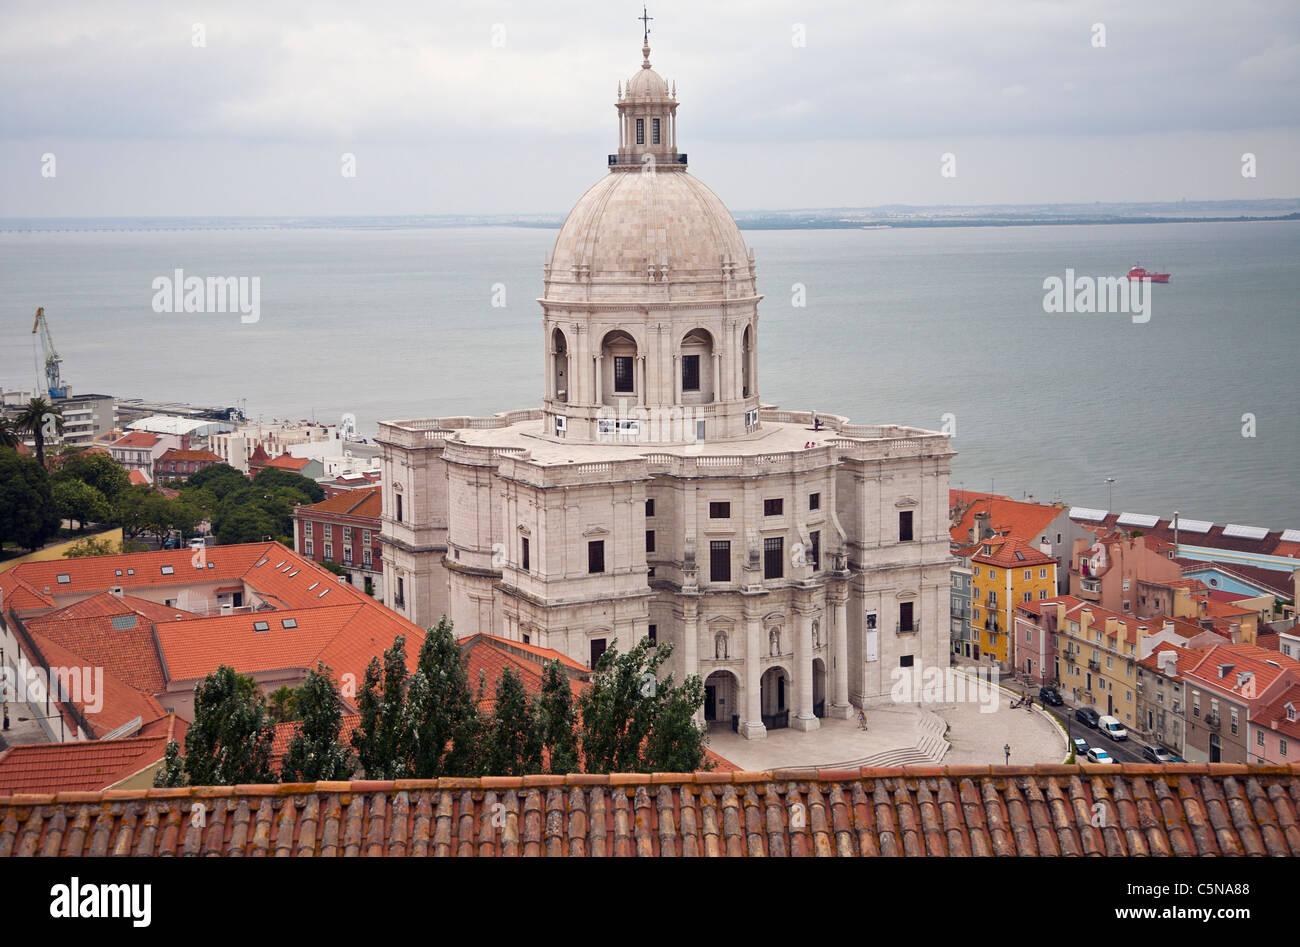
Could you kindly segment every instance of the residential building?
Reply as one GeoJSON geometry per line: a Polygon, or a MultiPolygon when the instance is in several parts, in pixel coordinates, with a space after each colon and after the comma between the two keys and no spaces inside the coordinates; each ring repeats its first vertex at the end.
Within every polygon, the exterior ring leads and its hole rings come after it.
{"type": "Polygon", "coordinates": [[[1097,604],[1110,611],[1145,617],[1161,614],[1155,603],[1144,604],[1143,585],[1179,580],[1181,576],[1180,565],[1170,557],[1174,545],[1150,536],[1112,533],[1104,536],[1095,535],[1076,538],[1069,561],[1070,595],[1097,604]]]}
{"type": "Polygon", "coordinates": [[[969,558],[964,556],[958,556],[950,573],[952,585],[950,593],[950,633],[954,655],[979,660],[978,644],[973,644],[971,630],[972,598],[972,571],[969,558]]]}
{"type": "Polygon", "coordinates": [[[1086,532],[1083,526],[1070,518],[1068,508],[1062,503],[1040,504],[1032,497],[1018,501],[1005,496],[950,489],[951,541],[954,554],[960,549],[995,535],[1010,535],[1019,537],[1029,544],[1044,551],[1057,562],[1058,584],[1052,595],[1069,593],[1067,566],[1074,541],[1086,532]]]}
{"type": "Polygon", "coordinates": [[[169,449],[159,456],[154,465],[154,482],[163,483],[185,479],[206,468],[222,462],[220,457],[210,451],[204,450],[187,450],[169,449]]]}
{"type": "Polygon", "coordinates": [[[253,478],[264,469],[277,469],[298,474],[312,480],[316,480],[324,476],[323,466],[320,461],[303,457],[295,457],[287,453],[272,458],[267,456],[259,444],[248,461],[248,475],[253,478]]]}
{"type": "Polygon", "coordinates": [[[1203,651],[1161,641],[1137,665],[1137,713],[1135,729],[1144,741],[1159,744],[1180,757],[1184,754],[1186,692],[1180,668],[1191,667],[1203,651]]]}
{"type": "Polygon", "coordinates": [[[383,548],[379,537],[382,525],[381,504],[381,488],[376,486],[365,490],[349,490],[312,505],[299,505],[293,510],[295,550],[319,563],[331,562],[345,569],[347,581],[372,595],[382,595],[383,548]]]}
{"type": "Polygon", "coordinates": [[[1263,761],[1271,748],[1276,755],[1293,722],[1284,712],[1279,720],[1279,709],[1300,681],[1300,663],[1275,652],[1249,644],[1239,643],[1217,645],[1206,650],[1183,673],[1187,690],[1187,705],[1185,709],[1185,757],[1192,762],[1250,763],[1263,761]]]}
{"type": "Polygon", "coordinates": [[[1058,675],[1063,692],[1074,704],[1092,706],[1100,713],[1114,716],[1128,727],[1140,729],[1137,701],[1137,666],[1141,654],[1140,643],[1152,629],[1152,622],[1108,610],[1071,596],[1062,596],[1041,606],[1045,610],[1055,603],[1057,612],[1055,619],[1058,675]]]}
{"type": "Polygon", "coordinates": [[[249,461],[259,447],[267,459],[280,456],[296,445],[341,440],[337,426],[316,423],[304,420],[298,422],[280,421],[246,424],[231,432],[214,434],[209,437],[208,448],[221,457],[223,462],[245,473],[249,473],[249,461]]]}
{"type": "Polygon", "coordinates": [[[111,443],[109,450],[113,459],[128,471],[138,470],[147,475],[151,483],[154,479],[154,463],[169,450],[188,450],[188,442],[180,435],[159,434],[146,431],[131,431],[111,443]]]}
{"type": "Polygon", "coordinates": [[[591,666],[609,646],[625,651],[642,638],[674,644],[663,671],[704,679],[704,720],[757,739],[773,728],[816,729],[822,716],[849,717],[852,704],[889,695],[898,667],[945,666],[949,663],[948,482],[952,451],[948,435],[895,425],[863,426],[837,415],[768,407],[759,395],[757,271],[752,251],[722,201],[687,171],[686,156],[677,150],[677,99],[649,64],[649,49],[617,101],[619,150],[565,220],[543,271],[543,406],[489,417],[422,418],[381,423],[386,601],[419,625],[449,614],[459,636],[483,633],[553,649],[591,666]]]}
{"type": "Polygon", "coordinates": [[[1020,666],[1015,657],[1014,610],[1017,604],[1043,601],[1055,595],[1057,585],[1056,562],[1048,550],[1032,547],[1019,537],[994,534],[968,547],[961,554],[970,557],[972,575],[971,634],[973,645],[979,647],[980,660],[998,663],[1005,671],[1020,666]]]}

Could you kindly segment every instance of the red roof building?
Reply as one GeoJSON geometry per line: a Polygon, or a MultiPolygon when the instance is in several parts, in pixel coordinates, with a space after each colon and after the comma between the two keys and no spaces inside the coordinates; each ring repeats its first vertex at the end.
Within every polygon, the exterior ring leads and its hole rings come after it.
{"type": "Polygon", "coordinates": [[[154,463],[154,479],[159,483],[185,479],[203,469],[223,462],[219,456],[207,450],[190,450],[170,449],[163,453],[154,463]]]}
{"type": "Polygon", "coordinates": [[[315,504],[296,507],[293,513],[296,551],[318,562],[331,562],[344,568],[349,582],[370,594],[382,589],[382,548],[380,540],[382,510],[381,487],[372,487],[364,489],[344,491],[315,504]]]}

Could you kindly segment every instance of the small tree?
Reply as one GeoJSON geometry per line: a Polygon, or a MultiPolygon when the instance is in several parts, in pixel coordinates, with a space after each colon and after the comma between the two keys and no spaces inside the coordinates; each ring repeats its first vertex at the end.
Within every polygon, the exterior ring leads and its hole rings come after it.
{"type": "Polygon", "coordinates": [[[184,763],[179,750],[179,743],[175,740],[169,740],[165,749],[165,755],[162,767],[156,772],[153,784],[157,787],[173,788],[185,786],[185,776],[184,763]]]}
{"type": "Polygon", "coordinates": [[[78,541],[65,550],[62,556],[72,559],[118,554],[119,550],[110,540],[101,537],[89,536],[78,541]]]}
{"type": "Polygon", "coordinates": [[[502,673],[496,689],[493,715],[487,725],[484,743],[484,757],[488,774],[515,776],[542,772],[542,732],[533,703],[529,698],[522,682],[512,668],[506,667],[502,673]]]}
{"type": "Polygon", "coordinates": [[[84,530],[88,521],[103,522],[109,516],[109,506],[103,494],[95,488],[77,479],[54,477],[51,483],[51,497],[58,516],[62,519],[66,519],[71,523],[75,521],[79,530],[84,530]]]}
{"type": "Polygon", "coordinates": [[[367,777],[371,779],[392,779],[410,775],[409,756],[413,740],[405,710],[408,675],[406,664],[405,637],[399,634],[390,648],[385,651],[383,666],[376,657],[369,663],[359,700],[360,720],[351,740],[367,777]]]}
{"type": "Polygon", "coordinates": [[[282,781],[302,781],[341,780],[349,778],[356,766],[356,757],[339,743],[342,726],[342,700],[327,667],[318,663],[318,668],[310,672],[305,683],[296,691],[296,703],[302,723],[291,742],[282,766],[282,781]]]}
{"type": "Polygon", "coordinates": [[[223,665],[209,675],[195,689],[194,720],[186,734],[185,773],[191,785],[210,786],[274,782],[270,763],[274,726],[255,681],[223,665]]]}
{"type": "Polygon", "coordinates": [[[484,762],[479,746],[483,727],[459,648],[454,637],[452,624],[444,615],[438,625],[427,632],[407,701],[408,729],[412,738],[412,773],[419,778],[433,778],[441,776],[468,776],[481,774],[484,762]]]}
{"type": "Polygon", "coordinates": [[[18,455],[14,450],[0,448],[0,548],[6,542],[12,542],[31,550],[39,549],[47,539],[55,535],[59,527],[59,519],[52,499],[47,471],[32,458],[18,455]]]}
{"type": "Polygon", "coordinates": [[[693,740],[685,728],[696,729],[692,716],[703,706],[703,686],[698,676],[693,676],[680,686],[674,685],[672,674],[659,681],[658,670],[671,654],[671,643],[653,647],[647,637],[621,656],[614,647],[603,653],[590,687],[580,700],[583,763],[586,772],[648,772],[657,770],[692,771],[705,767],[703,733],[693,740]]]}
{"type": "Polygon", "coordinates": [[[548,762],[548,771],[553,774],[566,774],[580,771],[577,746],[576,719],[571,684],[560,660],[549,661],[544,670],[542,690],[537,707],[539,724],[548,762]]]}
{"type": "Polygon", "coordinates": [[[297,703],[298,692],[287,685],[283,685],[268,697],[268,711],[273,719],[277,724],[302,719],[297,703]]]}

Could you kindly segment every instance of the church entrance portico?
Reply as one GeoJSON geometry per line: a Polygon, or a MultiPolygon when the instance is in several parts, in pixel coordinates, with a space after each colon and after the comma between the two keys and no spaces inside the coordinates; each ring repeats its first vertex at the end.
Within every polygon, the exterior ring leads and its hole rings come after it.
{"type": "Polygon", "coordinates": [[[762,675],[760,681],[761,707],[762,721],[767,730],[781,729],[789,726],[789,704],[791,693],[789,674],[784,667],[778,665],[768,668],[762,675]]]}

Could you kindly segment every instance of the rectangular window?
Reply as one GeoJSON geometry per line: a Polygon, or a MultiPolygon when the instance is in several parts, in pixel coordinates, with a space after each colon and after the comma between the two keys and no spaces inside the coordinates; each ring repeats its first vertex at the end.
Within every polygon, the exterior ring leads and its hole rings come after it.
{"type": "Polygon", "coordinates": [[[401,494],[396,494],[396,522],[403,522],[403,498],[401,494]]]}
{"type": "Polygon", "coordinates": [[[660,118],[652,118],[652,140],[654,144],[660,144],[660,118]]]}
{"type": "Polygon", "coordinates": [[[709,515],[711,519],[730,519],[730,502],[710,502],[709,507],[709,515]]]}
{"type": "Polygon", "coordinates": [[[367,546],[371,545],[372,538],[370,530],[363,530],[363,544],[367,546]]]}
{"type": "Polygon", "coordinates": [[[590,645],[590,668],[595,669],[601,657],[606,652],[606,639],[602,638],[596,638],[591,640],[590,645]]]}
{"type": "Polygon", "coordinates": [[[1232,708],[1230,711],[1230,723],[1231,733],[1235,735],[1238,733],[1238,712],[1236,708],[1232,708]]]}
{"type": "Polygon", "coordinates": [[[910,602],[900,602],[899,623],[899,632],[911,632],[915,630],[915,626],[913,616],[914,603],[910,602]]]}
{"type": "Polygon", "coordinates": [[[648,625],[648,637],[652,644],[657,644],[657,625],[653,623],[648,625]]]}
{"type": "Polygon", "coordinates": [[[809,499],[809,510],[818,510],[820,507],[820,492],[810,494],[809,499]]]}
{"type": "Polygon", "coordinates": [[[1022,602],[1028,603],[1032,601],[1032,593],[1027,591],[1023,593],[1022,602]]]}
{"type": "Polygon", "coordinates": [[[344,541],[350,542],[353,538],[353,531],[351,526],[344,526],[343,530],[343,534],[344,541]]]}
{"type": "Polygon", "coordinates": [[[1047,578],[1047,569],[1042,567],[1039,571],[1039,579],[1043,579],[1047,578]]]}
{"type": "Polygon", "coordinates": [[[810,534],[810,559],[812,568],[814,572],[820,571],[820,535],[819,531],[812,531],[810,534]]]}
{"type": "Polygon", "coordinates": [[[1024,575],[1023,577],[1025,581],[1030,581],[1032,577],[1032,570],[1024,570],[1024,575]]]}
{"type": "Polygon", "coordinates": [[[396,604],[399,606],[404,606],[404,580],[400,576],[397,580],[397,585],[396,604]]]}
{"type": "Polygon", "coordinates": [[[1039,600],[1045,600],[1047,597],[1047,589],[1039,589],[1039,600]]]}
{"type": "Polygon", "coordinates": [[[710,544],[710,582],[731,582],[731,566],[730,541],[724,541],[712,540],[710,544]]]}
{"type": "Polygon", "coordinates": [[[636,121],[636,143],[640,145],[644,144],[644,119],[638,118],[636,121]]]}
{"type": "Polygon", "coordinates": [[[682,391],[700,391],[700,355],[683,355],[682,360],[682,391]]]}
{"type": "Polygon", "coordinates": [[[783,567],[784,562],[783,549],[783,537],[778,537],[764,538],[764,578],[769,579],[780,579],[784,576],[783,567]]]}
{"type": "Polygon", "coordinates": [[[764,516],[778,516],[783,514],[783,499],[778,498],[774,499],[764,499],[764,516]]]}
{"type": "Polygon", "coordinates": [[[363,551],[363,563],[366,568],[371,568],[373,559],[371,547],[366,547],[363,551]]]}
{"type": "Polygon", "coordinates": [[[333,560],[333,547],[331,543],[324,543],[323,553],[325,560],[333,560]]]}
{"type": "Polygon", "coordinates": [[[655,516],[655,499],[647,499],[645,502],[645,515],[649,518],[655,516]]]}
{"type": "Polygon", "coordinates": [[[589,574],[603,573],[605,570],[604,547],[604,540],[599,541],[589,541],[588,546],[588,570],[589,574]]]}
{"type": "Polygon", "coordinates": [[[647,530],[645,536],[645,548],[647,553],[651,553],[655,552],[655,532],[652,530],[647,530]]]}
{"type": "Polygon", "coordinates": [[[526,537],[521,537],[521,568],[525,571],[529,571],[530,567],[530,540],[526,537]]]}
{"type": "Polygon", "coordinates": [[[313,549],[313,541],[309,539],[305,541],[305,547],[304,551],[307,556],[311,558],[314,554],[313,549]]]}
{"type": "Polygon", "coordinates": [[[913,541],[913,532],[912,525],[913,515],[912,511],[900,511],[899,516],[899,542],[913,541]]]}
{"type": "Polygon", "coordinates": [[[308,521],[304,523],[304,535],[308,537],[313,536],[313,526],[312,522],[308,521]]]}
{"type": "Polygon", "coordinates": [[[634,391],[634,358],[630,356],[615,356],[614,361],[614,389],[616,393],[630,393],[634,391]]]}
{"type": "Polygon", "coordinates": [[[1257,735],[1257,745],[1263,747],[1265,743],[1264,733],[1262,729],[1257,729],[1256,733],[1257,735]]]}

